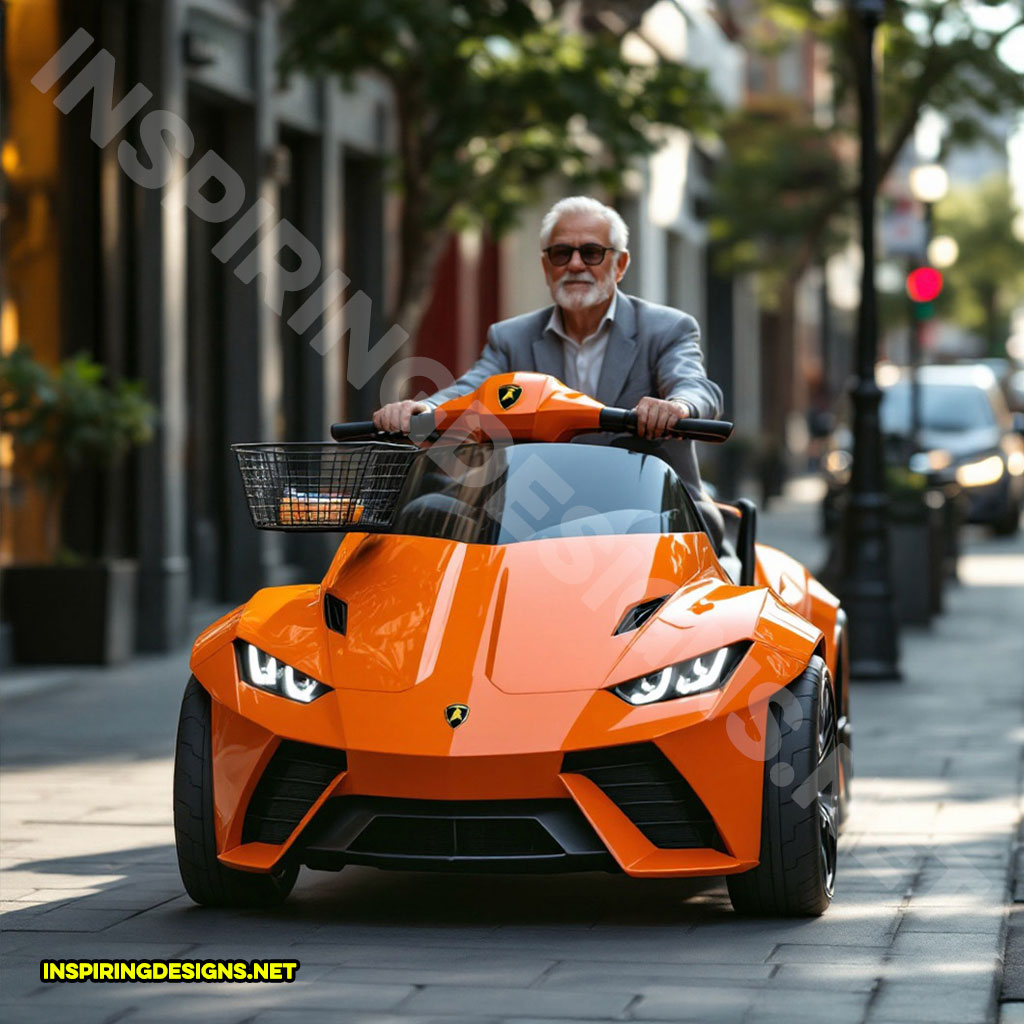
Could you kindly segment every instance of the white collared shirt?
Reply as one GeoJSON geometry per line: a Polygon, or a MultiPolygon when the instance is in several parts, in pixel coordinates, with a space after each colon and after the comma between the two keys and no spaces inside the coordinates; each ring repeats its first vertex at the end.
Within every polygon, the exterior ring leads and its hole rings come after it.
{"type": "Polygon", "coordinates": [[[564,365],[564,384],[591,397],[595,397],[617,305],[618,293],[617,289],[596,331],[578,343],[565,332],[561,308],[556,305],[545,329],[557,335],[562,341],[564,365]]]}

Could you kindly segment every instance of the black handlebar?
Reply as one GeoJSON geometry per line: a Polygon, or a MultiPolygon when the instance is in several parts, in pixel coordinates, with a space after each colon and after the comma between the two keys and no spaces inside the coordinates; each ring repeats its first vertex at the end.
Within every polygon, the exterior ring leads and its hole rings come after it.
{"type": "MultiPolygon", "coordinates": [[[[728,439],[732,432],[734,426],[732,422],[683,417],[677,420],[673,426],[669,428],[673,436],[714,443],[721,443],[728,439]]],[[[599,413],[599,422],[602,429],[610,431],[636,433],[638,422],[637,412],[631,410],[606,407],[599,413]]]]}
{"type": "MultiPolygon", "coordinates": [[[[377,429],[372,421],[333,424],[330,429],[331,437],[336,441],[364,439],[389,440],[406,440],[410,438],[417,441],[436,439],[433,410],[413,416],[409,434],[384,432],[377,429]]],[[[721,443],[728,439],[733,429],[732,422],[683,417],[679,419],[670,429],[672,436],[714,443],[721,443]]],[[[599,429],[616,432],[636,433],[638,421],[637,412],[630,410],[606,407],[599,412],[599,429]]]]}

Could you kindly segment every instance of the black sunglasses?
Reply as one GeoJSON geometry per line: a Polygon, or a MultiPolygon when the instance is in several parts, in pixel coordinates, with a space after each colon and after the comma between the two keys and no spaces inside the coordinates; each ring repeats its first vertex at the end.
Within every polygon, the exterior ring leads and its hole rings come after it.
{"type": "Polygon", "coordinates": [[[581,246],[572,246],[564,244],[553,245],[543,250],[552,265],[559,267],[567,265],[572,258],[574,252],[579,251],[582,262],[586,265],[591,266],[600,265],[603,261],[606,253],[619,251],[615,247],[605,246],[594,243],[588,243],[581,246]]]}

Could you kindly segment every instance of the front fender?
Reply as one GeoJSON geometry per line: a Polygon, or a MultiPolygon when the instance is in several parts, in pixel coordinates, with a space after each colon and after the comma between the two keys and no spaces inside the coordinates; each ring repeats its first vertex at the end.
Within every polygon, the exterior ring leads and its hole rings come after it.
{"type": "MultiPolygon", "coordinates": [[[[235,711],[240,711],[242,699],[249,705],[253,689],[238,681],[235,665],[234,640],[246,640],[315,679],[330,683],[330,668],[326,653],[324,618],[319,585],[297,585],[261,589],[247,602],[210,626],[196,639],[190,662],[191,671],[214,699],[235,711]]],[[[280,706],[280,700],[274,697],[272,706],[280,706]]]]}

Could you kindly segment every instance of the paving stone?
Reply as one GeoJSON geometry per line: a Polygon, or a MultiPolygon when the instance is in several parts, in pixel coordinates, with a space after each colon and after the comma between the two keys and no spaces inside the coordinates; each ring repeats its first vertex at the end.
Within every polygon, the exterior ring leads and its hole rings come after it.
{"type": "Polygon", "coordinates": [[[428,986],[416,992],[402,1007],[403,1012],[426,1014],[450,1014],[456,1017],[488,1014],[502,1017],[519,1016],[560,1017],[571,1019],[589,1018],[602,1019],[619,1017],[633,998],[627,994],[604,992],[597,993],[577,990],[547,990],[479,987],[464,988],[454,992],[448,986],[428,986]]]}
{"type": "Polygon", "coordinates": [[[921,906],[911,903],[909,909],[903,914],[899,928],[900,932],[931,932],[965,934],[998,934],[1003,916],[1003,908],[996,904],[986,912],[950,912],[947,908],[932,906],[921,906]]]}
{"type": "MultiPolygon", "coordinates": [[[[346,1014],[344,1021],[340,1022],[337,1013],[329,1010],[297,1008],[289,1011],[272,1010],[259,1013],[251,1019],[252,1024],[450,1024],[452,1018],[448,1016],[424,1015],[364,1014],[360,1013],[346,1014]]],[[[510,1018],[466,1016],[459,1016],[459,1024],[510,1024],[510,1018]]],[[[180,1019],[169,1018],[159,1024],[181,1024],[180,1019]]],[[[543,1024],[559,1024],[547,1019],[543,1024]]],[[[130,1018],[126,1024],[134,1024],[134,1018],[130,1018]]],[[[581,1024],[577,1019],[571,1024],[581,1024]]]]}
{"type": "Polygon", "coordinates": [[[1002,1003],[999,1008],[999,1015],[998,1020],[999,1024],[1024,1024],[1024,1001],[1002,1003]]]}
{"type": "Polygon", "coordinates": [[[755,987],[765,984],[772,975],[774,968],[768,965],[731,964],[639,965],[629,968],[616,968],[611,965],[597,966],[575,963],[562,963],[553,966],[539,981],[538,987],[631,992],[643,991],[653,986],[690,986],[719,985],[755,987]]]}
{"type": "Polygon", "coordinates": [[[769,958],[769,962],[787,964],[823,963],[846,964],[880,964],[888,951],[879,947],[869,947],[787,944],[780,944],[769,958]]]}
{"type": "Polygon", "coordinates": [[[74,903],[62,905],[41,914],[20,911],[5,916],[5,927],[10,932],[51,932],[66,933],[70,932],[91,933],[102,931],[133,916],[133,912],[129,910],[103,909],[86,909],[74,903]]]}
{"type": "Polygon", "coordinates": [[[944,963],[968,959],[975,960],[991,957],[993,961],[998,954],[1000,928],[996,927],[984,934],[966,933],[957,934],[916,931],[900,931],[892,944],[893,955],[909,955],[937,959],[944,963]]]}
{"type": "Polygon", "coordinates": [[[880,1021],[896,1020],[908,1024],[983,1024],[990,1020],[994,994],[991,982],[982,986],[942,986],[934,984],[923,985],[905,981],[895,984],[889,981],[883,981],[871,1007],[866,1024],[875,1024],[880,1021]]]}
{"type": "Polygon", "coordinates": [[[417,969],[406,966],[396,967],[349,966],[329,968],[319,974],[319,979],[325,982],[394,983],[413,985],[436,985],[440,976],[451,986],[470,986],[491,985],[528,987],[538,981],[552,965],[550,962],[538,961],[513,965],[497,961],[488,964],[465,963],[458,965],[450,965],[442,971],[437,965],[417,969]]]}
{"type": "Polygon", "coordinates": [[[836,991],[825,986],[820,989],[794,992],[768,989],[761,991],[744,1021],[753,1024],[788,1024],[793,1021],[802,1024],[862,1024],[869,997],[866,993],[856,993],[836,991]]]}

